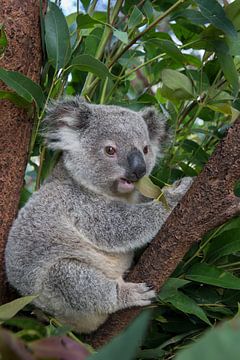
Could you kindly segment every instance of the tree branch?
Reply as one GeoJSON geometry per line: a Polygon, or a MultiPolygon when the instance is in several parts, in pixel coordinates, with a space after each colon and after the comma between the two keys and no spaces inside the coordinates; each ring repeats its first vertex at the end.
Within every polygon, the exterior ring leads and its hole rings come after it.
{"type": "MultiPolygon", "coordinates": [[[[200,240],[203,235],[208,231],[225,222],[240,212],[240,199],[234,195],[234,185],[240,178],[240,117],[229,130],[227,136],[220,143],[202,172],[196,179],[191,187],[182,200],[173,211],[160,231],[145,251],[136,265],[131,272],[127,275],[126,280],[134,282],[145,282],[149,285],[153,286],[158,292],[163,284],[173,271],[191,245],[200,240]]],[[[131,308],[114,314],[94,333],[86,339],[96,348],[102,346],[126,327],[140,312],[142,308],[131,308]]]]}
{"type": "MultiPolygon", "coordinates": [[[[0,303],[7,301],[10,296],[9,290],[5,282],[4,268],[3,264],[5,244],[8,234],[9,229],[16,214],[18,207],[20,192],[24,179],[24,174],[27,161],[28,148],[30,140],[32,127],[32,120],[25,110],[17,107],[8,101],[1,101],[0,124],[1,131],[0,136],[0,239],[0,303]]],[[[20,72],[37,82],[40,80],[41,58],[40,22],[39,18],[40,8],[40,1],[30,0],[23,2],[19,0],[0,0],[0,6],[1,10],[0,19],[0,23],[4,24],[6,33],[8,40],[8,45],[3,57],[0,59],[0,66],[6,69],[20,72]]],[[[6,89],[5,85],[1,83],[1,89],[6,89]]],[[[46,1],[44,0],[42,5],[46,7],[46,1]]]]}

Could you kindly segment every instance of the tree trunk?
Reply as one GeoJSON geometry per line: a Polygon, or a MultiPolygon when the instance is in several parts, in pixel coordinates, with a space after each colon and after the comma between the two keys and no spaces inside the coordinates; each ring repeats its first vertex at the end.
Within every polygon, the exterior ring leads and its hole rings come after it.
{"type": "MultiPolygon", "coordinates": [[[[0,303],[4,302],[9,298],[4,271],[4,249],[10,226],[17,213],[20,192],[24,179],[24,174],[27,161],[28,148],[31,135],[32,124],[32,120],[23,109],[18,108],[8,101],[1,101],[0,122],[0,227],[0,303]]],[[[0,23],[4,24],[8,42],[8,45],[3,57],[0,61],[0,66],[8,70],[12,70],[20,72],[38,83],[40,77],[41,61],[40,17],[40,2],[33,0],[0,0],[0,23]]],[[[1,89],[6,89],[5,85],[1,83],[1,89]]]]}
{"type": "MultiPolygon", "coordinates": [[[[173,211],[160,231],[143,254],[135,267],[128,275],[125,280],[135,282],[144,282],[154,287],[158,293],[161,287],[176,267],[192,244],[200,240],[203,235],[208,231],[223,223],[240,212],[240,199],[234,195],[234,185],[240,178],[240,119],[238,119],[234,125],[229,129],[227,137],[221,141],[213,155],[182,200],[173,211]]],[[[114,314],[93,334],[86,339],[96,348],[103,345],[125,328],[140,312],[142,308],[131,308],[114,314]]]]}

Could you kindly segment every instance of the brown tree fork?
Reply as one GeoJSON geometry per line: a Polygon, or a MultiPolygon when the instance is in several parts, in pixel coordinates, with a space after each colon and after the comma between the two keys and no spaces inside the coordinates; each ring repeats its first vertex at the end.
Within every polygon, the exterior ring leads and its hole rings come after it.
{"type": "MultiPolygon", "coordinates": [[[[205,233],[240,213],[240,199],[234,195],[234,188],[236,181],[240,179],[240,117],[229,130],[227,135],[219,144],[202,172],[196,179],[189,190],[171,214],[162,228],[145,251],[136,265],[131,272],[127,275],[126,280],[133,282],[145,282],[158,291],[176,267],[192,244],[200,240],[205,233]]],[[[113,314],[109,318],[98,330],[86,339],[96,348],[103,345],[120,332],[140,313],[141,308],[130,308],[113,314]]]]}

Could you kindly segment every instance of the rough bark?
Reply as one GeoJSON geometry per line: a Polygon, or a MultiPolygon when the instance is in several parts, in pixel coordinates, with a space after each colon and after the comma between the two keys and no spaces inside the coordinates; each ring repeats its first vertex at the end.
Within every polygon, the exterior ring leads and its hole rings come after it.
{"type": "MultiPolygon", "coordinates": [[[[23,184],[24,175],[27,159],[28,146],[30,140],[32,125],[32,120],[23,109],[18,108],[8,101],[2,100],[0,104],[1,109],[0,114],[0,285],[0,303],[6,301],[8,292],[4,272],[4,252],[5,244],[11,224],[16,214],[20,195],[20,190],[23,184]]],[[[0,0],[0,23],[4,24],[8,42],[8,46],[3,57],[0,61],[0,66],[8,70],[12,70],[20,72],[37,82],[39,81],[41,62],[41,51],[40,28],[39,13],[40,15],[40,2],[33,0],[21,1],[23,0],[0,0]]],[[[1,83],[1,89],[5,89],[5,85],[1,83]]]]}
{"type": "MultiPolygon", "coordinates": [[[[153,287],[158,291],[175,268],[189,248],[194,243],[200,240],[206,232],[223,223],[240,212],[240,199],[234,195],[234,185],[240,178],[240,119],[238,119],[232,128],[229,129],[227,136],[219,145],[202,172],[196,179],[191,187],[182,200],[170,215],[164,226],[143,254],[135,267],[128,275],[126,280],[134,282],[145,282],[153,287]]],[[[106,323],[87,339],[96,348],[102,346],[126,327],[140,312],[141,308],[132,308],[113,314],[106,323]]]]}

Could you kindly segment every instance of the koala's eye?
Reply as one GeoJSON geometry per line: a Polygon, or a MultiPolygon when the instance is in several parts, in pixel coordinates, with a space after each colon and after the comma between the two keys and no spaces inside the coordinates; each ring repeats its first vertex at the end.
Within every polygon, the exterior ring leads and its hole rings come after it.
{"type": "Polygon", "coordinates": [[[110,156],[114,156],[116,152],[116,149],[112,146],[106,146],[105,149],[105,153],[110,156]]]}
{"type": "Polygon", "coordinates": [[[143,153],[146,154],[149,152],[149,146],[146,145],[143,149],[143,153]]]}

